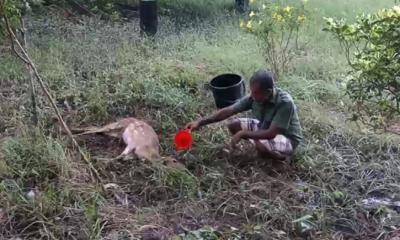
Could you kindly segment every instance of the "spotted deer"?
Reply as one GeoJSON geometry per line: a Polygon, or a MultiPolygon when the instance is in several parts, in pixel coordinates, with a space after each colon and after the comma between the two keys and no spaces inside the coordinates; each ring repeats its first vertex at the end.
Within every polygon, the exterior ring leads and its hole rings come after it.
{"type": "Polygon", "coordinates": [[[115,159],[123,158],[133,154],[143,159],[151,161],[157,161],[161,159],[163,160],[163,164],[173,167],[178,168],[184,167],[184,165],[172,157],[161,157],[159,152],[160,150],[159,145],[160,147],[158,136],[152,127],[147,122],[132,117],[124,118],[101,127],[90,127],[74,129],[71,129],[72,132],[77,133],[76,136],[91,134],[102,134],[113,137],[122,139],[126,146],[122,153],[117,157],[115,159]]]}

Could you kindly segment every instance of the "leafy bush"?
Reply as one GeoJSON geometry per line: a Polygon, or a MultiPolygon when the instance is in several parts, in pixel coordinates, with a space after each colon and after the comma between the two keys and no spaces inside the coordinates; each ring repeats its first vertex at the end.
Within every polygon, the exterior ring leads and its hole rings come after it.
{"type": "Polygon", "coordinates": [[[305,1],[301,1],[300,3],[290,6],[286,6],[281,3],[274,3],[260,2],[261,6],[257,12],[251,11],[247,21],[242,20],[240,26],[249,32],[253,34],[259,39],[259,43],[264,50],[265,60],[271,67],[278,79],[283,74],[287,72],[289,64],[294,56],[294,50],[298,48],[298,34],[301,27],[306,19],[307,12],[305,8],[305,1]]]}
{"type": "MultiPolygon", "coordinates": [[[[378,119],[379,115],[389,117],[400,113],[400,33],[399,29],[400,25],[400,6],[396,6],[390,9],[384,9],[374,14],[364,14],[358,17],[356,22],[352,24],[347,23],[343,20],[326,18],[327,27],[324,29],[333,34],[337,40],[339,40],[346,53],[347,60],[351,68],[350,75],[347,81],[347,94],[356,102],[359,112],[362,112],[361,117],[368,116],[378,119]]],[[[358,115],[353,118],[357,119],[358,115]]]]}

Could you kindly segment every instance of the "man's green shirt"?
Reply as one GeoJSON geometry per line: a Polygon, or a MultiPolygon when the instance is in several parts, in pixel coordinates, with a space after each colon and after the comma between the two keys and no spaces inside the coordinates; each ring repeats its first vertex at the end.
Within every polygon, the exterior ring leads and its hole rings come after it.
{"type": "Polygon", "coordinates": [[[250,96],[246,96],[239,101],[233,105],[233,107],[236,113],[246,111],[251,109],[253,114],[256,119],[260,121],[259,129],[268,129],[271,123],[283,129],[284,129],[283,135],[287,136],[293,143],[295,149],[303,138],[302,131],[298,115],[296,106],[292,98],[288,93],[284,91],[279,88],[275,88],[272,100],[264,103],[259,103],[253,100],[250,96]]]}

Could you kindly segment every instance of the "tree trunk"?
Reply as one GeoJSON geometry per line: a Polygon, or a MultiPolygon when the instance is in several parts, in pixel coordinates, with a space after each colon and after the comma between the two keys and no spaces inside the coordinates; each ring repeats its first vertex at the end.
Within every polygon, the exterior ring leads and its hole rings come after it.
{"type": "Polygon", "coordinates": [[[248,10],[249,6],[249,0],[235,0],[236,4],[236,7],[237,11],[242,12],[244,12],[248,10]]]}
{"type": "Polygon", "coordinates": [[[158,25],[157,1],[158,0],[141,0],[140,3],[140,23],[141,33],[144,33],[148,35],[153,36],[156,34],[158,25]]]}

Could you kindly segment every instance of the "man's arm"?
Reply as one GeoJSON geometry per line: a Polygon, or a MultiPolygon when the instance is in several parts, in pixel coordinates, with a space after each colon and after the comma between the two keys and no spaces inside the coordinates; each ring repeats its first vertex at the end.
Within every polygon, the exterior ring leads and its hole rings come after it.
{"type": "Polygon", "coordinates": [[[222,121],[230,117],[235,114],[235,110],[234,110],[233,106],[228,106],[228,107],[221,109],[210,115],[206,117],[199,120],[199,127],[205,126],[209,124],[215,123],[221,121],[222,121]]]}
{"type": "Polygon", "coordinates": [[[289,127],[290,121],[293,114],[294,108],[293,104],[291,102],[287,102],[279,108],[276,114],[273,118],[270,127],[267,129],[262,129],[255,131],[240,131],[233,137],[232,142],[233,145],[237,144],[241,139],[251,139],[255,140],[266,139],[272,139],[276,137],[276,135],[284,133],[289,127]]]}
{"type": "Polygon", "coordinates": [[[250,97],[246,96],[236,103],[227,107],[223,108],[208,116],[194,122],[187,124],[185,128],[195,130],[201,127],[206,125],[224,120],[232,116],[237,113],[245,111],[251,108],[251,104],[252,102],[250,97]]]}

